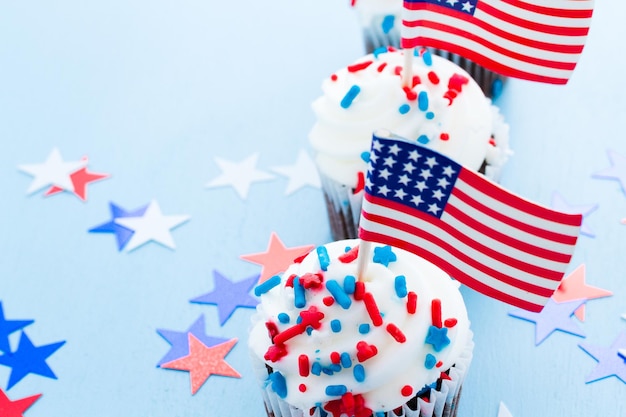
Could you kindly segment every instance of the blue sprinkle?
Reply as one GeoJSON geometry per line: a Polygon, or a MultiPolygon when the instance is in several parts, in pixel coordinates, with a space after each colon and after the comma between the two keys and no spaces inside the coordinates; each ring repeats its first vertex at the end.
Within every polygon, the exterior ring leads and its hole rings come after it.
{"type": "Polygon", "coordinates": [[[377,247],[374,249],[373,262],[375,263],[379,263],[386,267],[392,262],[396,261],[397,258],[391,247],[387,245],[383,247],[377,247]]]}
{"type": "Polygon", "coordinates": [[[318,246],[316,250],[321,269],[324,271],[326,271],[330,263],[330,258],[328,254],[327,249],[323,246],[318,246]]]}
{"type": "MultiPolygon", "coordinates": [[[[349,252],[352,248],[350,246],[346,246],[344,249],[345,254],[346,253],[349,252]]],[[[369,152],[367,152],[368,156],[368,160],[369,158],[369,152]]],[[[368,161],[370,160],[366,161],[366,162],[370,162],[368,161]]]]}
{"type": "Polygon", "coordinates": [[[341,396],[347,392],[347,389],[345,385],[330,385],[328,386],[327,386],[325,391],[326,395],[333,396],[341,396]]]}
{"type": "Polygon", "coordinates": [[[287,390],[286,381],[283,375],[280,372],[276,371],[271,373],[268,377],[272,384],[272,388],[279,397],[284,398],[287,396],[287,390]]]}
{"type": "Polygon", "coordinates": [[[331,328],[333,332],[338,333],[341,331],[341,323],[339,320],[335,319],[330,322],[331,328]]]}
{"type": "Polygon", "coordinates": [[[299,324],[302,322],[302,317],[300,316],[299,315],[296,319],[296,323],[299,324]]]}
{"type": "Polygon", "coordinates": [[[330,367],[323,367],[322,370],[323,373],[327,375],[331,376],[335,373],[334,372],[330,367]]]}
{"type": "Polygon", "coordinates": [[[281,280],[280,276],[276,275],[262,283],[256,286],[254,290],[254,295],[259,296],[266,293],[270,290],[276,286],[280,284],[281,280]]]}
{"type": "Polygon", "coordinates": [[[304,287],[300,284],[300,278],[296,277],[293,282],[294,292],[294,304],[296,308],[304,308],[306,305],[305,291],[304,287]]]}
{"type": "Polygon", "coordinates": [[[335,280],[328,280],[325,285],[328,290],[331,294],[335,300],[341,307],[345,309],[349,309],[351,305],[351,300],[349,296],[345,292],[338,282],[335,280]]]}
{"type": "Polygon", "coordinates": [[[491,95],[493,99],[494,100],[498,98],[502,93],[504,84],[503,83],[501,79],[497,78],[492,82],[491,89],[491,95]]]}
{"type": "MultiPolygon", "coordinates": [[[[363,161],[367,163],[369,163],[370,159],[370,152],[368,151],[363,151],[360,156],[363,161]]],[[[349,251],[349,247],[346,251],[347,252],[349,251]]]]}
{"type": "Polygon", "coordinates": [[[370,329],[370,325],[366,323],[360,325],[359,326],[358,330],[360,334],[365,334],[369,333],[370,329]]]}
{"type": "Polygon", "coordinates": [[[305,331],[306,331],[307,335],[311,336],[310,335],[312,334],[313,328],[309,326],[308,326],[305,331]]]}
{"type": "Polygon", "coordinates": [[[425,91],[421,91],[418,95],[418,106],[419,110],[424,111],[428,110],[429,102],[428,93],[425,91]]]}
{"type": "Polygon", "coordinates": [[[425,50],[422,55],[422,58],[426,66],[432,66],[432,57],[431,53],[427,50],[425,50]]]}
{"type": "Polygon", "coordinates": [[[290,318],[289,315],[283,312],[278,315],[278,319],[281,323],[286,324],[290,322],[290,318]]]}
{"type": "Polygon", "coordinates": [[[378,59],[378,55],[382,54],[380,53],[384,53],[388,52],[388,48],[385,46],[381,46],[383,47],[376,48],[372,53],[376,59],[377,57],[378,59]]]}
{"type": "Polygon", "coordinates": [[[424,144],[428,144],[430,140],[426,135],[420,135],[417,140],[419,143],[424,144]]]}
{"type": "Polygon", "coordinates": [[[404,275],[400,275],[395,277],[395,283],[394,281],[395,291],[396,293],[399,298],[403,298],[407,296],[406,278],[404,275]]]}
{"type": "Polygon", "coordinates": [[[344,282],[344,291],[348,294],[353,294],[355,291],[356,285],[356,278],[353,276],[349,275],[345,277],[344,282]]]}
{"type": "Polygon", "coordinates": [[[341,365],[345,368],[350,368],[352,365],[352,361],[350,356],[351,355],[346,352],[344,352],[340,355],[340,359],[341,365]]]}
{"type": "Polygon", "coordinates": [[[386,415],[386,413],[384,412],[376,412],[375,415],[375,417],[385,417],[386,415]]]}
{"type": "Polygon", "coordinates": [[[429,328],[425,341],[425,343],[431,344],[436,352],[439,352],[443,349],[450,344],[450,340],[447,336],[448,329],[444,327],[443,328],[439,328],[435,326],[431,325],[429,328]]]}
{"type": "Polygon", "coordinates": [[[410,110],[410,105],[406,104],[404,104],[400,106],[399,109],[398,109],[401,114],[405,114],[409,112],[410,110]]]}
{"type": "MultiPolygon", "coordinates": [[[[365,379],[365,372],[364,368],[360,363],[353,368],[353,373],[354,377],[357,382],[363,382],[365,379]]],[[[378,416],[378,413],[375,414],[378,416]]]]}
{"type": "Polygon", "coordinates": [[[322,367],[320,363],[318,362],[314,362],[311,367],[311,373],[317,376],[320,376],[322,371],[322,367]]]}
{"type": "Polygon", "coordinates": [[[435,117],[435,114],[432,112],[427,112],[425,115],[426,119],[431,120],[435,117]]]}
{"type": "Polygon", "coordinates": [[[328,368],[333,371],[336,372],[340,372],[342,370],[341,365],[337,364],[331,364],[328,368]]]}
{"type": "Polygon", "coordinates": [[[358,85],[353,85],[343,98],[340,103],[340,106],[345,109],[349,108],[351,105],[353,101],[357,96],[360,93],[361,89],[358,85]]]}
{"type": "Polygon", "coordinates": [[[382,27],[383,33],[388,34],[393,28],[395,24],[395,16],[393,15],[386,15],[383,19],[382,23],[382,27]]]}
{"type": "Polygon", "coordinates": [[[431,369],[436,365],[437,361],[435,357],[431,354],[427,354],[425,360],[424,365],[427,369],[431,369]]]}

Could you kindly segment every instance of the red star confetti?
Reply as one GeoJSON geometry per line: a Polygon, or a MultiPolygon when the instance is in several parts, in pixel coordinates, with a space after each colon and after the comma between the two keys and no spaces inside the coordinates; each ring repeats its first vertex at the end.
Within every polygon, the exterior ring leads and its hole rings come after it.
{"type": "Polygon", "coordinates": [[[257,253],[251,254],[241,255],[240,258],[246,261],[257,264],[262,266],[262,271],[259,280],[259,284],[264,282],[268,279],[277,274],[284,272],[288,266],[292,264],[294,260],[310,252],[314,247],[314,245],[309,245],[287,248],[283,243],[275,232],[272,232],[266,252],[257,253]]]}
{"type": "Polygon", "coordinates": [[[225,357],[237,342],[236,338],[230,340],[226,342],[210,347],[203,344],[200,340],[190,333],[189,336],[189,354],[181,358],[162,364],[161,368],[185,371],[190,372],[191,391],[193,396],[211,375],[219,375],[228,377],[241,378],[240,374],[225,361],[225,357]]]}
{"type": "Polygon", "coordinates": [[[58,186],[53,186],[45,192],[45,196],[53,195],[63,191],[70,191],[82,201],[87,201],[87,184],[108,178],[109,174],[90,172],[85,166],[79,170],[71,174],[70,178],[73,186],[73,190],[66,190],[58,186]]]}
{"type": "MultiPolygon", "coordinates": [[[[581,264],[574,271],[564,278],[552,297],[557,303],[561,303],[571,301],[583,299],[588,300],[605,297],[613,295],[613,293],[604,289],[592,286],[586,284],[585,279],[586,273],[585,264],[581,264]]],[[[585,304],[582,304],[575,312],[576,317],[583,322],[585,317],[585,304]]]]}
{"type": "Polygon", "coordinates": [[[5,393],[0,388],[0,416],[5,417],[23,417],[24,412],[28,409],[40,398],[42,394],[38,394],[33,396],[13,401],[11,401],[5,393]]]}

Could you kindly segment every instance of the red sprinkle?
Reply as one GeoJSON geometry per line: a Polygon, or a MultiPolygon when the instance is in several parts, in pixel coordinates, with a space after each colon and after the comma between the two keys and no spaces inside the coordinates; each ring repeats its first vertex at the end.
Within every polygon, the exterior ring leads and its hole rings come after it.
{"type": "Polygon", "coordinates": [[[365,180],[364,173],[360,170],[357,174],[357,184],[353,191],[353,194],[356,194],[363,190],[365,186],[365,180]]]}
{"type": "Polygon", "coordinates": [[[416,87],[414,86],[421,84],[421,80],[418,75],[414,75],[412,79],[412,87],[416,87]]]}
{"type": "Polygon", "coordinates": [[[493,146],[496,146],[495,138],[492,135],[489,141],[489,144],[493,146]]]}
{"type": "Polygon", "coordinates": [[[339,353],[340,352],[333,351],[335,352],[331,352],[330,357],[330,359],[333,364],[339,364],[341,361],[341,357],[339,353]]]}
{"type": "Polygon", "coordinates": [[[286,348],[284,345],[280,344],[281,345],[274,345],[270,346],[264,356],[265,359],[272,362],[276,362],[287,355],[288,353],[286,348]]]}
{"type": "Polygon", "coordinates": [[[380,64],[377,69],[378,72],[382,72],[387,65],[387,62],[384,62],[380,64]]]}
{"type": "Polygon", "coordinates": [[[388,323],[386,327],[386,331],[399,343],[403,343],[406,342],[406,337],[398,327],[392,323],[388,323]]]}
{"type": "Polygon", "coordinates": [[[392,46],[388,46],[388,52],[393,52],[397,50],[396,48],[392,46]]]}
{"type": "Polygon", "coordinates": [[[343,263],[350,263],[358,258],[359,246],[357,245],[352,248],[347,252],[343,254],[338,257],[339,261],[343,263]]]}
{"type": "Polygon", "coordinates": [[[305,384],[300,384],[299,387],[299,391],[302,392],[306,392],[307,388],[305,384]]]}
{"type": "Polygon", "coordinates": [[[407,312],[410,314],[415,314],[417,307],[417,305],[418,297],[416,293],[412,291],[409,291],[407,297],[407,312]]]}
{"type": "Polygon", "coordinates": [[[377,327],[383,324],[383,320],[374,298],[372,294],[368,292],[363,295],[363,301],[369,316],[372,321],[373,325],[377,327]]]}
{"type": "Polygon", "coordinates": [[[396,66],[394,69],[394,74],[400,76],[402,72],[403,69],[402,66],[396,66]]]}
{"type": "Polygon", "coordinates": [[[302,319],[301,323],[299,323],[299,326],[303,326],[305,327],[310,326],[318,330],[321,326],[321,321],[324,317],[324,314],[318,310],[316,306],[312,306],[307,310],[301,311],[299,315],[302,319]]]}
{"type": "Polygon", "coordinates": [[[324,297],[323,300],[322,299],[324,305],[329,306],[333,305],[335,301],[333,297],[331,296],[326,296],[328,297],[324,297]]]}
{"type": "Polygon", "coordinates": [[[310,368],[310,364],[309,359],[307,355],[301,354],[298,359],[299,372],[300,376],[305,377],[309,376],[310,368]]]}
{"type": "Polygon", "coordinates": [[[441,133],[440,135],[440,139],[444,141],[450,140],[449,139],[449,134],[447,133],[441,133]]]}
{"type": "Polygon", "coordinates": [[[359,362],[363,362],[370,358],[374,356],[378,353],[377,349],[375,345],[370,345],[364,341],[359,341],[356,346],[357,350],[357,358],[359,362]]]}
{"type": "Polygon", "coordinates": [[[373,62],[373,61],[369,60],[371,61],[367,61],[360,63],[354,64],[347,67],[348,72],[357,72],[365,69],[369,67],[373,62]]]}
{"type": "Polygon", "coordinates": [[[461,92],[464,85],[466,85],[469,81],[469,79],[463,75],[456,73],[450,77],[448,84],[448,89],[450,90],[454,90],[458,92],[461,92]]]}
{"type": "Polygon", "coordinates": [[[300,277],[300,282],[305,289],[317,288],[321,287],[324,280],[323,275],[320,273],[315,274],[311,273],[307,273],[300,277]]]}
{"type": "Polygon", "coordinates": [[[401,394],[406,397],[407,397],[411,396],[413,392],[413,388],[411,386],[407,385],[405,385],[401,390],[401,394]]]}
{"type": "Polygon", "coordinates": [[[417,93],[407,86],[402,86],[403,90],[405,93],[407,100],[412,101],[416,100],[418,95],[417,94],[417,93]]]}
{"type": "Polygon", "coordinates": [[[430,71],[428,74],[428,78],[431,83],[436,85],[439,84],[440,81],[438,76],[434,71],[430,71]]]}
{"type": "Polygon", "coordinates": [[[449,318],[444,321],[444,326],[448,328],[450,328],[454,327],[457,323],[457,319],[455,318],[449,318]]]}
{"type": "Polygon", "coordinates": [[[296,276],[294,273],[287,278],[285,285],[285,287],[289,287],[293,288],[293,283],[296,276]]]}
{"type": "Polygon", "coordinates": [[[332,74],[330,77],[330,78],[332,81],[336,81],[338,78],[339,77],[335,74],[332,74]]]}
{"type": "Polygon", "coordinates": [[[357,281],[355,284],[355,291],[353,295],[355,300],[362,300],[364,296],[365,292],[365,283],[361,281],[357,281]]]}
{"type": "Polygon", "coordinates": [[[442,366],[443,364],[443,362],[442,361],[438,361],[435,366],[438,368],[442,366]]]}
{"type": "Polygon", "coordinates": [[[274,322],[269,321],[265,323],[271,341],[274,342],[274,338],[279,332],[279,330],[277,326],[274,322]]]}
{"type": "Polygon", "coordinates": [[[300,323],[285,330],[279,333],[275,336],[273,340],[274,344],[279,345],[283,344],[288,340],[301,334],[305,332],[307,326],[300,323]]]}
{"type": "Polygon", "coordinates": [[[431,305],[431,311],[432,323],[435,327],[440,328],[442,328],[442,319],[441,304],[441,300],[439,299],[433,299],[431,305]]]}
{"type": "Polygon", "coordinates": [[[347,410],[354,411],[355,405],[355,400],[353,394],[349,392],[348,392],[344,394],[343,394],[341,398],[342,404],[345,410],[347,410]]]}

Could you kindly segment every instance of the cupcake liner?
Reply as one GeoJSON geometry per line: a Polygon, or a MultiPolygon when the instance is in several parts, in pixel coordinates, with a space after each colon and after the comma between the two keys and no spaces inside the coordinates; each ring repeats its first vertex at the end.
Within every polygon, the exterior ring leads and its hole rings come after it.
{"type": "Polygon", "coordinates": [[[356,238],[358,234],[358,225],[360,217],[363,194],[363,190],[355,193],[352,187],[343,184],[334,180],[320,172],[321,182],[331,229],[331,233],[333,240],[340,240],[352,238],[356,238]]]}
{"type": "MultiPolygon", "coordinates": [[[[448,370],[448,374],[451,379],[439,379],[434,387],[428,388],[428,402],[421,398],[425,394],[421,392],[411,400],[394,411],[373,415],[377,417],[456,417],[461,393],[462,385],[472,359],[474,345],[472,332],[470,330],[468,343],[454,365],[448,370]]],[[[331,417],[330,413],[322,412],[319,407],[308,410],[303,410],[288,404],[275,393],[267,382],[267,376],[270,371],[264,362],[252,355],[253,367],[261,386],[262,395],[268,417],[331,417]]]]}

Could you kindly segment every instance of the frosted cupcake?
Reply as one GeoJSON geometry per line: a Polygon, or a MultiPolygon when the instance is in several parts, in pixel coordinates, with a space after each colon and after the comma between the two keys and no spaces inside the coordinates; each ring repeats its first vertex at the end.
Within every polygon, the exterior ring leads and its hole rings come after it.
{"type": "MultiPolygon", "coordinates": [[[[356,13],[363,32],[363,36],[366,53],[370,53],[379,48],[385,48],[389,46],[400,48],[403,4],[402,0],[351,0],[351,5],[356,13]]],[[[431,49],[432,52],[454,62],[468,72],[481,88],[486,96],[496,98],[500,95],[506,78],[492,71],[488,70],[472,61],[461,56],[441,49],[431,49]]]]}
{"type": "Polygon", "coordinates": [[[409,86],[403,86],[402,75],[405,58],[403,51],[392,51],[368,55],[324,80],[322,85],[323,95],[314,101],[312,106],[317,120],[309,135],[309,140],[316,154],[315,159],[321,178],[332,234],[334,240],[357,237],[367,157],[374,131],[383,128],[408,139],[415,140],[442,153],[469,168],[482,172],[491,179],[498,180],[502,168],[509,156],[508,129],[497,109],[465,71],[449,61],[424,51],[411,59],[413,76],[409,86]]]}
{"type": "Polygon", "coordinates": [[[463,300],[454,281],[438,268],[413,254],[387,246],[374,245],[361,281],[356,281],[358,240],[336,241],[319,247],[297,264],[292,265],[285,273],[261,284],[255,290],[261,301],[253,320],[249,343],[253,364],[269,417],[324,416],[387,417],[447,416],[455,415],[462,383],[472,357],[473,337],[463,300]]]}

